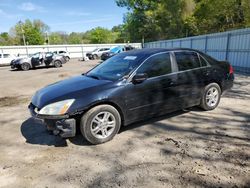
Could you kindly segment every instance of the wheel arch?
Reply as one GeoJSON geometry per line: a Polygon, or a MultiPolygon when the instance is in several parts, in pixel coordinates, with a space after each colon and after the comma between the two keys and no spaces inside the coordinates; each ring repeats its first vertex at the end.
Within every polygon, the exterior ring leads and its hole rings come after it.
{"type": "Polygon", "coordinates": [[[210,84],[214,83],[218,84],[221,90],[221,93],[223,91],[222,82],[223,81],[215,80],[210,80],[210,81],[206,83],[205,87],[210,84]]]}
{"type": "Polygon", "coordinates": [[[113,107],[117,110],[120,115],[121,119],[121,126],[123,126],[125,122],[125,117],[124,112],[123,112],[121,107],[116,103],[112,101],[99,101],[97,102],[93,104],[92,104],[85,109],[81,114],[81,116],[87,111],[88,111],[93,108],[100,105],[109,105],[113,107]]]}

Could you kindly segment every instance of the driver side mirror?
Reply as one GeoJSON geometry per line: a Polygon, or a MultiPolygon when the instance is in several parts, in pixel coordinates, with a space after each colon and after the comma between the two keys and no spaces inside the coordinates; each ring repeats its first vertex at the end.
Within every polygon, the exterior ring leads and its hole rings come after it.
{"type": "Polygon", "coordinates": [[[132,83],[137,84],[144,82],[148,77],[149,76],[145,73],[139,73],[135,75],[134,76],[132,79],[132,83]]]}

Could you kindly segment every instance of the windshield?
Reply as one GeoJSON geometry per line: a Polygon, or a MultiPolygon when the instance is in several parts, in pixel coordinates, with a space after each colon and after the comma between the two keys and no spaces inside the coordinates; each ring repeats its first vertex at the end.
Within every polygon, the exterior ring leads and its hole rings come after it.
{"type": "Polygon", "coordinates": [[[97,48],[92,51],[95,52],[99,50],[98,48],[97,48]]]}
{"type": "Polygon", "coordinates": [[[105,61],[98,66],[88,72],[86,75],[97,79],[105,79],[114,81],[118,80],[127,75],[135,68],[139,65],[140,61],[141,58],[140,58],[137,56],[123,54],[119,54],[105,61]]]}
{"type": "Polygon", "coordinates": [[[120,50],[121,52],[122,48],[120,47],[115,47],[111,49],[110,52],[116,53],[117,52],[120,50]]]}

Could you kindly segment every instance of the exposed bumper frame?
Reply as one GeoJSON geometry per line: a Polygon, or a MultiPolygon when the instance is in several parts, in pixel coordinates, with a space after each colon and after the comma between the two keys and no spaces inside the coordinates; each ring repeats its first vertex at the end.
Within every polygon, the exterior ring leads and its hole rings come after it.
{"type": "MultiPolygon", "coordinates": [[[[28,107],[32,117],[43,122],[47,122],[44,120],[54,120],[55,123],[52,125],[53,131],[54,133],[58,133],[60,136],[64,138],[73,137],[76,135],[76,120],[73,118],[69,118],[69,116],[68,114],[64,115],[41,115],[35,112],[35,106],[31,104],[28,107]]],[[[51,128],[51,125],[50,126],[51,128]]]]}

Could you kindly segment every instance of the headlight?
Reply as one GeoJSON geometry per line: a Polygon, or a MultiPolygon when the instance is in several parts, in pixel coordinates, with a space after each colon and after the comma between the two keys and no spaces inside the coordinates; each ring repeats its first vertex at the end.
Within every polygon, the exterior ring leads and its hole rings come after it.
{"type": "Polygon", "coordinates": [[[45,115],[64,115],[73,103],[76,100],[74,99],[67,99],[69,100],[65,100],[53,103],[46,106],[41,109],[38,113],[38,114],[45,115]]]}

